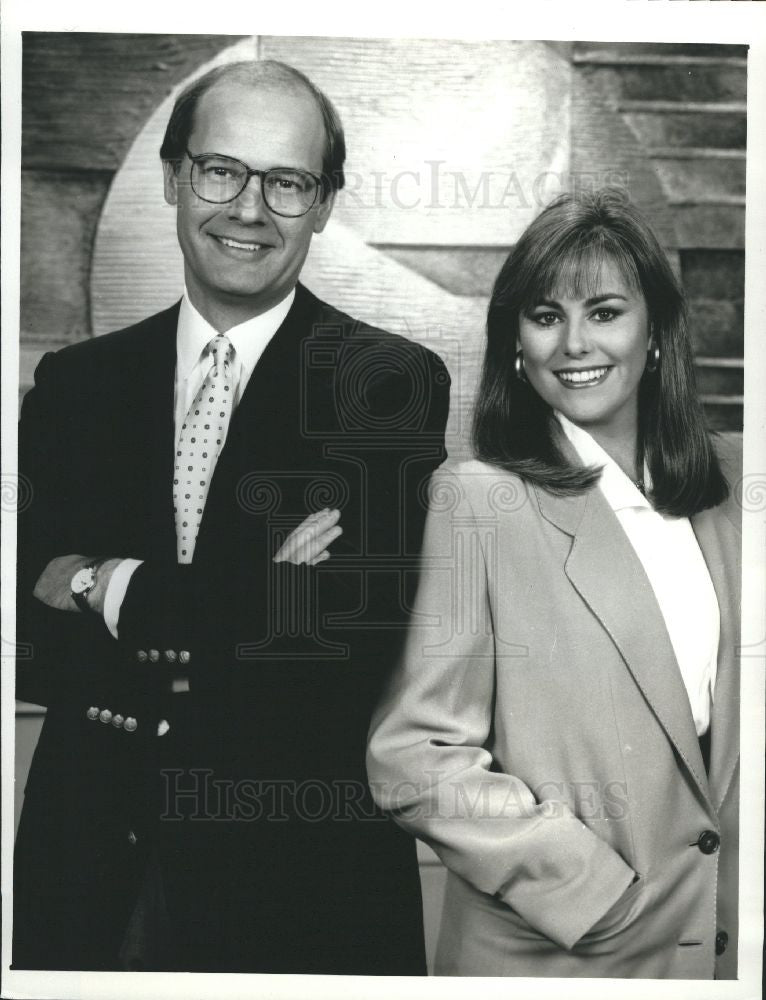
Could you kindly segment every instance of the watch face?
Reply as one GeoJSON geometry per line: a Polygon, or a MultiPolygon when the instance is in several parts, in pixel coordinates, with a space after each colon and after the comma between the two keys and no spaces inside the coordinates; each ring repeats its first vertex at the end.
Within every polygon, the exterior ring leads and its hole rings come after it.
{"type": "Polygon", "coordinates": [[[94,582],[94,570],[90,567],[85,567],[77,572],[72,579],[71,588],[72,592],[76,594],[81,594],[93,586],[94,582]]]}

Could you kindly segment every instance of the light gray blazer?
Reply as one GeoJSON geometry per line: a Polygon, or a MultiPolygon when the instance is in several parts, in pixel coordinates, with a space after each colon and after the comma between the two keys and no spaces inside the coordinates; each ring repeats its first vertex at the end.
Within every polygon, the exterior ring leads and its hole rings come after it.
{"type": "MultiPolygon", "coordinates": [[[[737,930],[740,512],[734,499],[690,519],[719,599],[721,631],[712,723],[712,763],[706,776],[687,695],[661,613],[644,570],[615,515],[597,488],[577,497],[558,498],[480,461],[435,473],[416,606],[403,660],[372,722],[367,767],[375,798],[402,826],[432,846],[449,870],[435,972],[441,975],[735,978],[737,930]]],[[[731,484],[738,480],[735,469],[724,467],[731,484]]]]}

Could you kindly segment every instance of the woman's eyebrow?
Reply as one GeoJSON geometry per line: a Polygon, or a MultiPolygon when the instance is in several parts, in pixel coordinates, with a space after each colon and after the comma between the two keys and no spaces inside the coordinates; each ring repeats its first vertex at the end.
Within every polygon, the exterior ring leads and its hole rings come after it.
{"type": "MultiPolygon", "coordinates": [[[[626,296],[619,293],[608,292],[603,294],[586,299],[584,303],[585,307],[591,307],[608,300],[619,299],[623,301],[628,301],[626,296]]],[[[546,298],[541,298],[533,302],[532,308],[545,307],[561,309],[561,304],[555,300],[546,298]]]]}
{"type": "Polygon", "coordinates": [[[620,299],[627,302],[626,296],[616,293],[606,293],[587,299],[584,304],[589,307],[611,299],[620,299]]]}

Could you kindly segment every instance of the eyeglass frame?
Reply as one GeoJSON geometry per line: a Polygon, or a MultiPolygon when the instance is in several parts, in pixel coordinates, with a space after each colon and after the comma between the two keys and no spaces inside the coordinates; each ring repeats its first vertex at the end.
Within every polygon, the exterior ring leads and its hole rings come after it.
{"type": "Polygon", "coordinates": [[[320,201],[326,196],[326,184],[324,178],[309,171],[294,167],[280,166],[269,168],[265,170],[251,168],[245,163],[237,158],[224,154],[208,152],[193,155],[187,146],[185,152],[192,165],[190,173],[190,184],[195,195],[208,204],[220,205],[229,204],[241,195],[246,188],[252,176],[257,176],[260,182],[262,199],[269,211],[283,218],[300,218],[306,215],[316,205],[320,190],[322,194],[320,201]],[[212,201],[199,194],[196,190],[192,181],[192,173],[195,163],[206,157],[216,157],[233,161],[241,165],[246,172],[244,183],[236,195],[224,201],[212,201]],[[263,180],[267,174],[282,170],[303,174],[312,178],[317,183],[313,202],[302,212],[298,215],[287,215],[273,208],[269,203],[264,191],[263,180]]]}

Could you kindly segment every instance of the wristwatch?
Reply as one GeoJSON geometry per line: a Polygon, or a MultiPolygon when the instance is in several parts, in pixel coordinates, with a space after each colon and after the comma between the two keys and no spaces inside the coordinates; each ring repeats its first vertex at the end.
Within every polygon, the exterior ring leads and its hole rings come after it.
{"type": "Polygon", "coordinates": [[[98,567],[104,560],[97,560],[90,563],[76,572],[73,577],[70,585],[71,589],[71,597],[79,609],[84,612],[92,612],[93,610],[89,604],[87,598],[95,586],[96,582],[96,572],[98,567]]]}

